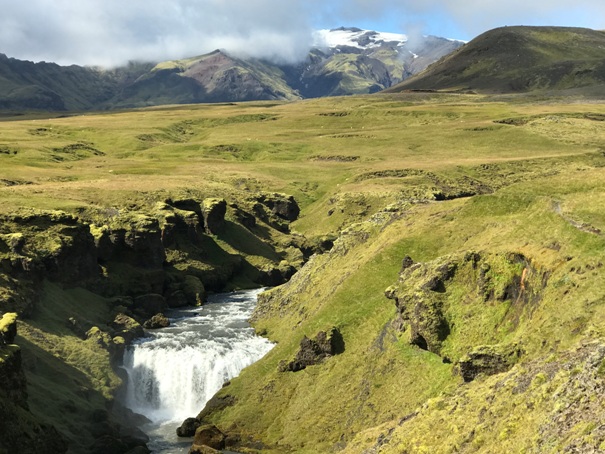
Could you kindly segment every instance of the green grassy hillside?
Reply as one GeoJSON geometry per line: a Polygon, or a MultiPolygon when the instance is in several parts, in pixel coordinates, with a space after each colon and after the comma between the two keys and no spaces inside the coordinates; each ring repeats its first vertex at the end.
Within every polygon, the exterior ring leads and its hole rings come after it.
{"type": "Polygon", "coordinates": [[[218,50],[207,55],[181,60],[162,62],[125,89],[114,100],[113,107],[139,107],[166,104],[182,104],[202,102],[222,102],[264,100],[290,100],[299,99],[300,95],[285,82],[284,75],[277,66],[252,59],[239,59],[218,50]]]}
{"type": "Polygon", "coordinates": [[[387,90],[393,92],[408,90],[437,90],[460,91],[469,90],[491,93],[509,93],[542,90],[569,90],[590,95],[602,94],[605,83],[605,68],[603,61],[605,54],[605,32],[579,28],[557,27],[528,27],[514,26],[491,30],[479,36],[431,66],[425,71],[387,90]]]}
{"type": "Polygon", "coordinates": [[[122,86],[128,85],[141,75],[149,71],[153,65],[135,63],[131,63],[123,67],[111,70],[102,70],[95,68],[75,66],[60,66],[54,63],[22,61],[0,54],[0,109],[12,111],[48,110],[52,111],[85,110],[106,106],[108,101],[115,96],[122,86]]]}
{"type": "Polygon", "coordinates": [[[148,106],[208,102],[235,102],[258,100],[294,100],[302,98],[372,93],[386,88],[423,69],[430,63],[460,46],[461,42],[428,36],[421,44],[414,47],[415,54],[396,43],[383,43],[379,46],[363,49],[347,46],[310,50],[307,58],[295,63],[285,63],[229,54],[221,50],[194,57],[157,63],[135,63],[109,70],[72,65],[66,68],[52,63],[22,61],[0,54],[0,109],[16,111],[82,111],[144,107],[148,106]]]}
{"type": "MultiPolygon", "coordinates": [[[[85,219],[132,210],[153,215],[160,201],[216,196],[244,206],[261,192],[292,194],[301,206],[301,216],[289,228],[315,242],[336,237],[331,251],[313,256],[289,282],[262,295],[253,326],[278,344],[268,355],[218,393],[234,397],[236,404],[202,416],[239,441],[232,449],[248,452],[559,452],[572,449],[597,450],[605,440],[603,413],[598,402],[605,356],[603,257],[605,222],[603,201],[605,106],[576,99],[535,101],[483,95],[409,93],[313,100],[291,103],[252,103],[168,107],[57,118],[8,118],[0,123],[0,195],[5,216],[25,208],[60,209],[85,219]],[[345,351],[298,372],[280,371],[297,353],[302,339],[335,328],[343,335],[345,351]]],[[[50,285],[39,310],[21,324],[25,356],[32,383],[32,410],[52,417],[60,408],[44,405],[45,391],[67,367],[96,400],[111,392],[116,377],[109,372],[97,344],[62,335],[61,321],[69,314],[100,326],[107,306],[93,297],[89,307],[77,307],[82,290],[64,291],[50,285]]],[[[251,264],[281,259],[266,244],[277,244],[290,262],[296,259],[291,237],[268,229],[265,243],[258,228],[253,239],[233,218],[231,228],[216,237],[217,251],[243,251],[251,264]]],[[[75,430],[65,419],[55,422],[66,435],[75,430]]],[[[90,405],[72,398],[78,410],[90,405]]],[[[52,249],[42,241],[38,249],[52,249]]],[[[58,395],[70,392],[57,386],[58,395]]]]}

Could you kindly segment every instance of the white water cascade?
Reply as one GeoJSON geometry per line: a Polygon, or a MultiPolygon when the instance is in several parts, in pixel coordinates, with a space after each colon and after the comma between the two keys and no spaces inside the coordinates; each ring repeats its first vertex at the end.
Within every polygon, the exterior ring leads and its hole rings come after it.
{"type": "Polygon", "coordinates": [[[126,405],[134,411],[144,415],[153,422],[153,427],[148,428],[152,439],[150,446],[154,453],[177,453],[179,449],[170,447],[172,438],[176,442],[175,429],[185,418],[197,415],[212,396],[222,387],[225,382],[238,375],[241,370],[264,356],[273,346],[269,341],[256,335],[247,322],[255,305],[259,290],[213,295],[204,307],[168,312],[171,323],[170,327],[148,332],[148,337],[136,341],[124,354],[124,367],[129,375],[126,393],[126,405]]]}

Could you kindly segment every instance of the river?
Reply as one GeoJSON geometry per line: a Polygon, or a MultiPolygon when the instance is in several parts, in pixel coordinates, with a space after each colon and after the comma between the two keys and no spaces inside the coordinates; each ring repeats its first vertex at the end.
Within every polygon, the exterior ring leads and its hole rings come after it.
{"type": "Polygon", "coordinates": [[[203,307],[173,310],[166,313],[171,322],[171,327],[148,331],[148,337],[136,341],[127,350],[124,357],[124,367],[127,372],[126,405],[132,410],[149,418],[153,422],[142,429],[152,438],[148,445],[153,453],[170,454],[187,453],[191,443],[190,439],[177,439],[175,431],[185,418],[195,416],[201,411],[207,401],[222,387],[225,382],[238,375],[241,370],[264,356],[273,346],[268,340],[255,335],[247,321],[252,313],[260,289],[222,294],[211,295],[203,307]]]}

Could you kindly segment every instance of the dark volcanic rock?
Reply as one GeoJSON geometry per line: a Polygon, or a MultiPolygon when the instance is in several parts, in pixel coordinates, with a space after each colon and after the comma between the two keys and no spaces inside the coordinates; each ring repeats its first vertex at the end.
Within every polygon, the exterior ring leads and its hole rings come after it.
{"type": "Polygon", "coordinates": [[[400,271],[400,273],[414,265],[414,263],[413,259],[409,256],[406,255],[403,259],[400,271]]]}
{"type": "Polygon", "coordinates": [[[257,225],[255,216],[245,211],[240,208],[235,204],[230,204],[230,206],[233,210],[234,219],[248,229],[253,229],[257,225]]]}
{"type": "Polygon", "coordinates": [[[206,292],[205,288],[201,280],[195,276],[190,275],[186,275],[183,282],[182,286],[182,290],[186,298],[188,304],[194,306],[199,306],[203,304],[205,298],[206,292]]]}
{"type": "Polygon", "coordinates": [[[116,260],[146,269],[161,268],[166,258],[164,247],[162,243],[162,230],[157,219],[149,216],[132,214],[132,218],[117,225],[103,226],[93,229],[95,237],[95,245],[99,255],[104,261],[116,260]]]}
{"type": "Polygon", "coordinates": [[[176,429],[176,433],[178,437],[193,437],[197,429],[201,424],[196,418],[188,418],[176,429]]]}
{"type": "Polygon", "coordinates": [[[100,227],[102,228],[94,229],[91,226],[91,230],[94,232],[94,241],[97,253],[98,258],[100,262],[105,262],[111,259],[114,251],[114,244],[111,239],[109,227],[105,226],[100,227]]]}
{"type": "Polygon", "coordinates": [[[310,339],[304,336],[300,344],[300,348],[296,355],[294,360],[288,363],[282,360],[279,365],[279,370],[282,372],[290,371],[294,372],[302,370],[308,366],[318,364],[322,362],[327,358],[337,354],[343,353],[345,348],[342,336],[338,329],[334,327],[328,332],[320,331],[314,339],[310,339]]]}
{"type": "Polygon", "coordinates": [[[284,264],[285,265],[280,265],[276,267],[270,267],[259,271],[259,274],[256,282],[263,286],[272,287],[280,285],[285,283],[293,276],[296,271],[296,269],[290,265],[284,264]]]}
{"type": "Polygon", "coordinates": [[[15,338],[17,334],[17,313],[5,313],[0,320],[0,345],[13,344],[15,338]]]}
{"type": "Polygon", "coordinates": [[[158,294],[147,294],[138,297],[134,299],[133,311],[134,310],[141,313],[145,316],[150,317],[156,314],[162,312],[166,308],[166,304],[165,300],[163,296],[158,294]]]}
{"type": "Polygon", "coordinates": [[[10,248],[6,263],[14,274],[27,273],[31,278],[38,279],[46,278],[70,285],[79,284],[83,281],[95,278],[98,274],[97,255],[94,240],[88,225],[75,216],[59,211],[25,210],[20,212],[0,217],[0,240],[10,248]]]}
{"type": "Polygon", "coordinates": [[[167,296],[166,300],[168,307],[173,308],[177,308],[186,306],[189,302],[187,297],[182,290],[178,290],[171,293],[167,296]]]}
{"type": "Polygon", "coordinates": [[[194,449],[198,447],[206,446],[218,450],[225,449],[225,436],[216,426],[212,425],[204,425],[197,428],[191,452],[195,452],[194,449]]]}
{"type": "Polygon", "coordinates": [[[258,198],[259,202],[268,207],[274,215],[291,222],[297,219],[300,213],[300,209],[296,201],[293,196],[284,194],[275,193],[273,194],[263,194],[258,198]]]}
{"type": "Polygon", "coordinates": [[[26,378],[22,368],[22,360],[21,351],[19,347],[15,345],[9,346],[0,346],[0,352],[3,357],[0,363],[0,397],[6,397],[12,402],[23,408],[28,408],[27,401],[27,389],[26,378]]]}
{"type": "Polygon", "coordinates": [[[94,443],[89,447],[89,452],[92,454],[124,454],[129,450],[127,445],[123,441],[116,437],[109,435],[105,435],[96,439],[94,443]]]}
{"type": "Polygon", "coordinates": [[[111,324],[109,325],[114,331],[114,336],[119,336],[123,338],[127,344],[130,344],[135,338],[142,337],[145,335],[143,328],[136,320],[122,313],[118,313],[111,324]]]}
{"type": "Polygon", "coordinates": [[[164,248],[161,239],[161,231],[156,219],[149,220],[150,225],[146,225],[144,229],[132,229],[125,232],[124,242],[126,246],[132,250],[136,265],[148,268],[154,268],[161,267],[166,258],[164,248]]]}
{"type": "Polygon", "coordinates": [[[475,379],[479,374],[492,375],[509,370],[519,359],[522,354],[522,350],[515,345],[490,345],[486,346],[480,346],[476,348],[471,352],[460,359],[457,369],[465,382],[469,382],[475,379]]]}
{"type": "Polygon", "coordinates": [[[176,244],[177,237],[182,237],[186,238],[194,244],[199,244],[204,233],[203,214],[199,203],[194,207],[196,211],[175,208],[169,205],[162,206],[164,213],[164,220],[161,235],[162,244],[166,247],[174,247],[176,244]]]}
{"type": "Polygon", "coordinates": [[[188,454],[219,454],[222,452],[208,446],[202,445],[192,445],[192,446],[189,451],[188,454]]]}
{"type": "Polygon", "coordinates": [[[216,234],[220,231],[224,224],[227,205],[226,201],[223,199],[212,199],[205,199],[202,205],[202,209],[206,231],[210,234],[216,234]]]}
{"type": "Polygon", "coordinates": [[[158,313],[152,317],[143,324],[143,327],[147,329],[155,329],[164,328],[170,326],[170,322],[167,317],[160,313],[158,313]]]}

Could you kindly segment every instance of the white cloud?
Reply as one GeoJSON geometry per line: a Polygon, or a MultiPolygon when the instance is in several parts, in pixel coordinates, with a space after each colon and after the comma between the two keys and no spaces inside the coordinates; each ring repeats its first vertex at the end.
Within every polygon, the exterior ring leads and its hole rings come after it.
{"type": "Polygon", "coordinates": [[[504,25],[577,25],[605,29],[605,2],[601,0],[539,0],[535,1],[517,0],[310,0],[0,0],[0,52],[21,59],[108,66],[124,63],[129,60],[148,60],[157,61],[198,55],[220,48],[236,53],[247,53],[253,56],[292,61],[304,57],[313,40],[312,26],[355,26],[361,23],[400,23],[399,30],[378,30],[411,33],[410,29],[437,34],[459,31],[467,36],[447,36],[453,38],[470,38],[488,29],[504,25]]]}
{"type": "Polygon", "coordinates": [[[163,60],[202,54],[221,47],[236,53],[245,51],[252,56],[294,60],[306,55],[312,41],[311,9],[315,1],[251,0],[244,1],[200,0],[32,0],[24,1],[0,0],[3,12],[0,18],[0,51],[10,56],[38,61],[55,61],[63,64],[116,65],[132,59],[145,60],[163,60]]]}

